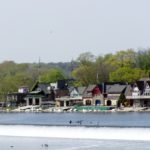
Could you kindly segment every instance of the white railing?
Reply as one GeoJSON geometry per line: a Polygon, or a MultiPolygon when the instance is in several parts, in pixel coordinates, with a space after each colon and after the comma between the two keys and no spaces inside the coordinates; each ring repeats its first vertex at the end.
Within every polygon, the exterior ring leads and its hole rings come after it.
{"type": "Polygon", "coordinates": [[[126,96],[127,99],[150,99],[150,95],[133,95],[131,96],[126,96]]]}

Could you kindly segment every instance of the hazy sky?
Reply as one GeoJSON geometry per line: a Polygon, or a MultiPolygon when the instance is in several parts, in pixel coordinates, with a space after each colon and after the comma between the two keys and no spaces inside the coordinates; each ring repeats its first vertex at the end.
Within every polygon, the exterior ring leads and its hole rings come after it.
{"type": "Polygon", "coordinates": [[[95,56],[109,53],[113,53],[120,50],[125,50],[129,48],[132,48],[136,50],[139,48],[150,48],[150,0],[0,0],[0,62],[7,60],[13,60],[18,63],[25,62],[38,62],[40,56],[41,62],[49,62],[70,61],[77,58],[82,53],[88,51],[92,52],[95,56]]]}

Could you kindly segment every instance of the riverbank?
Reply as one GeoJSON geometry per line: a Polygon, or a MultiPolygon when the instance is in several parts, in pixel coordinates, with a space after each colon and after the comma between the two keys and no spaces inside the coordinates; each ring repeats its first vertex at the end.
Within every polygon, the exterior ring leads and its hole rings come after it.
{"type": "Polygon", "coordinates": [[[74,106],[70,107],[56,107],[42,108],[39,106],[22,106],[24,107],[10,108],[1,109],[1,112],[150,112],[150,108],[148,107],[123,107],[119,108],[104,106],[80,106],[72,107],[74,106]]]}

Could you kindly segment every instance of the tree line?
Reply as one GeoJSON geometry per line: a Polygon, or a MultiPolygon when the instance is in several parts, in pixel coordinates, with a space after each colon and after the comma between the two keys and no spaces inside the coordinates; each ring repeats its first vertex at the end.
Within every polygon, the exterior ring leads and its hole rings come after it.
{"type": "Polygon", "coordinates": [[[132,48],[127,50],[123,50],[119,51],[114,54],[110,53],[103,56],[94,56],[91,52],[87,52],[80,54],[78,58],[70,62],[48,63],[22,63],[18,64],[13,61],[5,61],[0,64],[0,100],[5,100],[8,93],[15,92],[17,91],[18,87],[23,86],[27,86],[31,88],[33,84],[37,81],[49,83],[50,82],[55,82],[58,80],[64,79],[71,78],[75,79],[74,86],[85,86],[89,84],[98,84],[102,82],[109,82],[107,81],[116,82],[123,82],[132,83],[136,81],[141,78],[148,77],[150,76],[150,49],[143,49],[135,52],[132,48]]]}
{"type": "Polygon", "coordinates": [[[136,81],[141,78],[148,77],[150,76],[150,49],[142,50],[140,50],[137,52],[132,49],[127,49],[129,50],[125,50],[119,51],[114,54],[110,53],[103,56],[94,56],[92,53],[88,52],[84,53],[79,56],[77,60],[79,64],[79,66],[72,72],[72,76],[77,79],[76,85],[85,85],[111,81],[109,82],[123,82],[132,83],[136,81]]]}

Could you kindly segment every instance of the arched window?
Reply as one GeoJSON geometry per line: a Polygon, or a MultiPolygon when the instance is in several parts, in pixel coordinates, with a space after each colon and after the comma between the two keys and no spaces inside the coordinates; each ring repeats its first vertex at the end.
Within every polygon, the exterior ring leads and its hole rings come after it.
{"type": "Polygon", "coordinates": [[[91,100],[86,100],[86,105],[91,105],[91,100]]]}
{"type": "Polygon", "coordinates": [[[95,105],[100,105],[101,103],[101,101],[97,99],[95,102],[95,105]]]}
{"type": "Polygon", "coordinates": [[[112,104],[111,100],[107,100],[107,106],[111,106],[112,104]]]}

